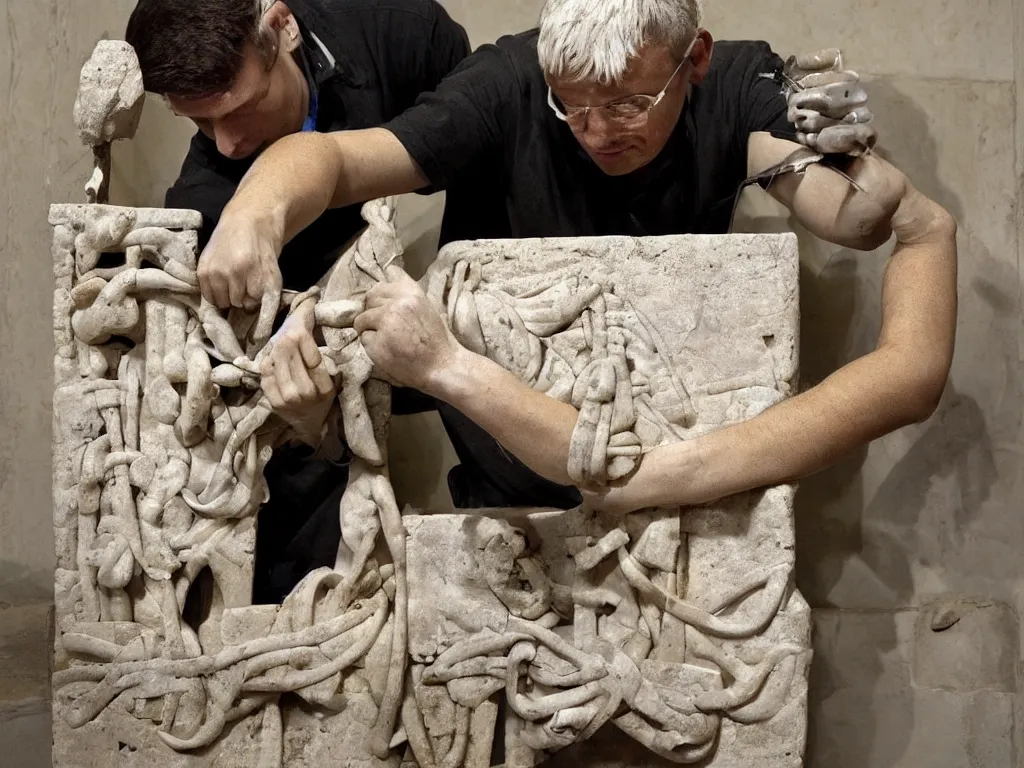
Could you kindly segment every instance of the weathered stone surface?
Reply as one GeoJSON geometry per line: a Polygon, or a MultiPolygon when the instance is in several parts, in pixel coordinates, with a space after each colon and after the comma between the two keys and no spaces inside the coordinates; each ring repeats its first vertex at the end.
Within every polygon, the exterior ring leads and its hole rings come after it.
{"type": "MultiPolygon", "coordinates": [[[[317,765],[330,758],[352,765],[486,767],[499,727],[507,764],[528,767],[614,723],[624,739],[675,762],[799,766],[805,737],[810,612],[793,585],[793,487],[771,488],[696,510],[654,509],[623,518],[578,510],[484,510],[462,515],[400,515],[386,471],[389,398],[350,327],[362,295],[401,254],[390,199],[364,206],[368,229],[340,259],[323,291],[290,298],[290,312],[309,312],[322,325],[324,366],[342,385],[333,424],[355,454],[340,509],[342,539],[334,568],[314,570],[279,607],[250,605],[255,514],[266,493],[261,472],[280,433],[254,374],[280,297],[270,295],[258,319],[225,318],[198,299],[193,214],[95,206],[54,206],[56,385],[54,515],[58,562],[54,750],[57,765],[157,765],[317,765]]],[[[796,248],[792,236],[585,239],[461,244],[446,248],[423,280],[430,297],[466,345],[497,360],[535,387],[580,409],[568,470],[580,485],[598,487],[631,472],[644,452],[754,415],[792,392],[796,374],[796,248]]]]}
{"type": "Polygon", "coordinates": [[[982,690],[1010,693],[1017,691],[1018,641],[1020,634],[1018,618],[1011,607],[1004,604],[967,598],[946,597],[931,602],[920,610],[916,627],[913,660],[913,682],[916,687],[940,689],[954,693],[969,693],[982,690]]]}
{"type": "Polygon", "coordinates": [[[97,43],[92,55],[81,71],[79,91],[74,108],[74,118],[83,142],[89,146],[95,146],[121,139],[130,139],[135,135],[142,112],[145,95],[142,75],[134,49],[124,41],[102,40],[97,43]]]}

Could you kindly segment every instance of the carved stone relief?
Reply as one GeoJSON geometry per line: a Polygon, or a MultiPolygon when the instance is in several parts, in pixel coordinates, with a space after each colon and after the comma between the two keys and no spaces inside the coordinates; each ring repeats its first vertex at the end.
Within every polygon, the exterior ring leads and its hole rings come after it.
{"type": "MultiPolygon", "coordinates": [[[[651,509],[622,517],[575,510],[476,510],[449,516],[398,508],[388,475],[386,444],[391,402],[351,326],[366,290],[402,257],[393,199],[364,205],[367,229],[343,255],[323,287],[281,297],[282,312],[313,301],[326,365],[340,387],[331,429],[352,451],[349,482],[339,508],[342,537],[335,566],[309,573],[280,606],[250,604],[257,513],[267,494],[261,470],[286,432],[259,391],[258,365],[272,316],[218,311],[201,298],[195,277],[198,212],[57,204],[50,209],[55,277],[54,514],[57,553],[53,755],[57,766],[385,766],[527,768],[561,752],[600,766],[608,756],[587,751],[586,742],[600,730],[639,745],[642,761],[724,766],[798,766],[804,749],[810,612],[793,585],[792,487],[777,487],[696,509],[651,509]]],[[[568,470],[581,487],[599,487],[630,474],[647,451],[754,415],[792,392],[796,377],[797,253],[793,235],[456,242],[442,250],[422,284],[464,345],[495,360],[535,387],[580,409],[568,470]]]]}

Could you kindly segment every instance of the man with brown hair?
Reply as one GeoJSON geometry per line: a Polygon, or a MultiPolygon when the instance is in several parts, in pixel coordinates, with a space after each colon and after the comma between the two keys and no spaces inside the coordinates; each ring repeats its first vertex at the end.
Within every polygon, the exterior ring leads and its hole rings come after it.
{"type": "MultiPolygon", "coordinates": [[[[434,0],[140,0],[127,23],[126,40],[136,49],[146,90],[163,95],[174,113],[192,119],[198,127],[178,178],[166,195],[166,206],[199,210],[204,215],[199,246],[204,246],[241,179],[263,149],[284,136],[295,133],[370,128],[388,122],[413,105],[419,93],[431,91],[470,52],[467,34],[434,0]]],[[[271,498],[259,514],[254,599],[278,602],[311,567],[333,563],[338,536],[337,505],[347,477],[347,468],[302,444],[279,447],[266,471],[271,498]]],[[[326,212],[282,251],[278,286],[303,291],[317,282],[333,263],[341,247],[363,226],[358,203],[326,212]]],[[[319,353],[297,344],[303,318],[293,318],[276,334],[273,354],[282,365],[292,357],[319,353]]],[[[220,306],[252,304],[214,277],[214,301],[220,306]]],[[[325,390],[324,403],[333,396],[325,390]]]]}

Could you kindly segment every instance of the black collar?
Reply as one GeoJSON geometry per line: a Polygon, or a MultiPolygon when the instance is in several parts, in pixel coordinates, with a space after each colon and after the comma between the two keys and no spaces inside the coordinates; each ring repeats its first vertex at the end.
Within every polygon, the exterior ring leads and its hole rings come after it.
{"type": "MultiPolygon", "coordinates": [[[[367,79],[349,60],[336,50],[331,50],[328,57],[321,45],[330,49],[329,43],[325,40],[323,35],[316,35],[311,28],[299,15],[299,11],[293,10],[300,32],[302,40],[300,61],[312,88],[319,91],[325,83],[335,78],[349,87],[362,87],[367,79]]],[[[314,22],[321,20],[312,8],[302,8],[302,16],[308,16],[314,22]]]]}

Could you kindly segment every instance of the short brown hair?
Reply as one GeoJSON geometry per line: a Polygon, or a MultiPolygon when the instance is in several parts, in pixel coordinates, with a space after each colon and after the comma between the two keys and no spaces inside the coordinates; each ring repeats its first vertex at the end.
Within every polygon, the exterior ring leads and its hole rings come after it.
{"type": "Polygon", "coordinates": [[[140,0],[128,20],[125,39],[136,50],[146,91],[158,94],[197,98],[223,92],[230,88],[242,67],[246,44],[255,44],[268,67],[272,66],[276,52],[276,37],[261,24],[263,13],[272,0],[140,0]]]}

